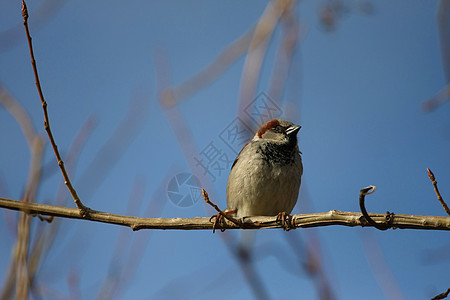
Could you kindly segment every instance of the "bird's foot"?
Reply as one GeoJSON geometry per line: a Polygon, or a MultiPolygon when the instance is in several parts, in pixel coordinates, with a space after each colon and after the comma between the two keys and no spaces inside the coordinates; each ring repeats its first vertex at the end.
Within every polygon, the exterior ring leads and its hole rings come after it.
{"type": "Polygon", "coordinates": [[[292,229],[296,229],[295,222],[295,217],[291,216],[293,215],[288,214],[285,212],[281,212],[277,215],[276,220],[276,221],[282,225],[284,230],[287,231],[291,230],[292,229]]]}
{"type": "MultiPolygon", "coordinates": [[[[220,231],[223,232],[225,231],[224,224],[225,226],[225,220],[224,222],[225,217],[220,213],[218,213],[210,217],[210,223],[215,218],[213,225],[213,233],[215,233],[216,228],[220,227],[220,231]]],[[[228,215],[230,215],[236,213],[235,209],[230,211],[225,211],[224,213],[228,215]]]]}
{"type": "Polygon", "coordinates": [[[223,228],[224,222],[224,216],[219,213],[218,213],[210,217],[210,223],[215,218],[213,225],[213,233],[215,233],[215,231],[218,225],[222,228],[220,228],[221,232],[223,232],[226,230],[223,228]]]}

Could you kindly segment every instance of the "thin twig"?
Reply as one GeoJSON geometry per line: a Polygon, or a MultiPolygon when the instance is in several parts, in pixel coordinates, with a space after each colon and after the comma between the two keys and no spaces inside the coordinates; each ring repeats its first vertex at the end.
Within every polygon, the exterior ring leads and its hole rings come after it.
{"type": "MultiPolygon", "coordinates": [[[[86,220],[129,227],[133,230],[149,229],[184,230],[211,230],[211,223],[209,217],[182,218],[145,218],[113,214],[92,210],[88,216],[84,217],[80,216],[78,209],[35,203],[23,203],[22,201],[0,198],[0,207],[18,211],[23,211],[29,214],[51,215],[57,217],[86,220]]],[[[293,215],[296,219],[296,227],[306,228],[336,225],[352,227],[361,226],[373,226],[365,221],[360,212],[343,212],[335,210],[329,212],[293,215]]],[[[406,215],[396,214],[391,223],[392,228],[403,229],[414,229],[450,231],[450,217],[434,216],[406,215]]],[[[276,228],[283,228],[281,224],[276,220],[276,216],[271,217],[265,216],[257,216],[253,217],[246,217],[240,225],[229,222],[223,225],[225,229],[253,229],[276,228]]],[[[386,222],[386,214],[371,214],[371,218],[376,222],[386,222]]]]}
{"type": "Polygon", "coordinates": [[[57,161],[62,173],[66,185],[76,205],[80,212],[81,216],[85,216],[89,214],[90,209],[83,205],[71,183],[63,162],[60,155],[51,130],[50,125],[47,109],[47,103],[44,98],[40,83],[32,44],[32,39],[29,31],[28,24],[28,12],[26,4],[24,0],[22,0],[22,10],[23,22],[25,29],[27,37],[33,70],[34,71],[35,81],[39,95],[42,105],[44,116],[44,127],[48,135],[56,157],[57,161]]]}
{"type": "Polygon", "coordinates": [[[203,197],[207,204],[211,205],[218,213],[226,219],[238,226],[242,225],[240,224],[242,223],[238,220],[223,212],[217,205],[210,201],[208,193],[202,187],[202,193],[203,197]]]}
{"type": "Polygon", "coordinates": [[[438,300],[447,298],[447,297],[450,293],[450,288],[448,288],[447,291],[440,294],[432,298],[431,300],[438,300]]]}
{"type": "Polygon", "coordinates": [[[433,185],[438,199],[441,204],[448,215],[450,215],[450,210],[449,208],[443,199],[439,191],[437,186],[437,182],[433,173],[428,167],[427,169],[428,175],[433,185]]]}

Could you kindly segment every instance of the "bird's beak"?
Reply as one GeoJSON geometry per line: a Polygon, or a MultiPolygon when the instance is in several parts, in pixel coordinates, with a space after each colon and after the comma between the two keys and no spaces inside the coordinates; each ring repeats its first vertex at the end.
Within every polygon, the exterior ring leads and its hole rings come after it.
{"type": "Polygon", "coordinates": [[[288,128],[287,127],[286,134],[289,135],[296,135],[299,131],[301,128],[301,126],[293,125],[288,128]]]}

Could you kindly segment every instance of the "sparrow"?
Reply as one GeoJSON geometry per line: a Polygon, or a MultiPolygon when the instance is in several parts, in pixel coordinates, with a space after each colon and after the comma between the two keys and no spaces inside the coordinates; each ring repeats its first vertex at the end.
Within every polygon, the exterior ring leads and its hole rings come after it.
{"type": "Polygon", "coordinates": [[[227,208],[224,212],[229,215],[240,218],[251,216],[277,216],[284,218],[283,223],[284,224],[286,214],[290,214],[297,202],[303,169],[302,161],[297,141],[297,134],[301,127],[283,119],[273,119],[265,124],[257,131],[252,140],[245,145],[233,163],[227,185],[227,208]]]}

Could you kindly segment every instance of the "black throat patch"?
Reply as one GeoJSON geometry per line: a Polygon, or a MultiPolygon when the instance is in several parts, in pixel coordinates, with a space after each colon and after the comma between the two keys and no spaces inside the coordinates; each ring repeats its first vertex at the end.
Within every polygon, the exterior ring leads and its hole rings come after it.
{"type": "Polygon", "coordinates": [[[258,147],[257,152],[261,155],[262,159],[268,163],[284,165],[287,164],[292,164],[297,154],[296,147],[297,139],[290,138],[289,143],[277,144],[279,143],[263,143],[258,147]]]}

